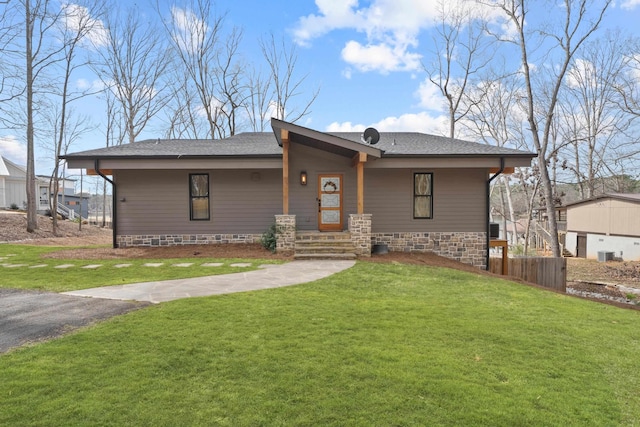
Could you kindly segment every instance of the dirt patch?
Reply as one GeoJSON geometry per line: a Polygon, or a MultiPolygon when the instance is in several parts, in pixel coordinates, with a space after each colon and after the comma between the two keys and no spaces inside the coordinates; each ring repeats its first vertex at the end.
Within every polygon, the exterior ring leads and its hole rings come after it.
{"type": "Polygon", "coordinates": [[[59,245],[63,246],[82,245],[98,245],[111,243],[112,239],[112,232],[110,229],[102,228],[83,223],[81,229],[79,223],[63,220],[58,220],[58,230],[57,234],[53,234],[53,222],[51,217],[38,215],[38,227],[35,231],[31,233],[26,230],[27,221],[25,212],[7,211],[0,211],[0,242],[7,242],[42,245],[59,245]]]}
{"type": "Polygon", "coordinates": [[[567,282],[584,282],[617,285],[640,289],[640,262],[634,261],[616,261],[598,262],[597,260],[580,258],[567,258],[567,282]]]}

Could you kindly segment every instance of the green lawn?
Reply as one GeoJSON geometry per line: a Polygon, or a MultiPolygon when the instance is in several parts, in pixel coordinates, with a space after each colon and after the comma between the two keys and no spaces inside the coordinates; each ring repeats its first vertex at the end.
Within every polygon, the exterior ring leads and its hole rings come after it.
{"type": "Polygon", "coordinates": [[[57,292],[61,292],[103,286],[214,275],[240,272],[254,270],[261,264],[279,262],[274,260],[236,259],[187,258],[175,259],[105,259],[81,260],[42,258],[41,255],[51,252],[69,249],[69,247],[58,247],[0,244],[0,274],[3,279],[0,283],[0,287],[43,290],[57,292]],[[224,266],[214,267],[202,267],[202,263],[224,262],[224,266]],[[251,267],[231,267],[230,264],[250,262],[251,267]],[[74,268],[58,269],[53,267],[65,264],[73,264],[74,268]],[[82,266],[101,264],[99,268],[88,270],[82,268],[82,266]],[[178,263],[194,263],[189,267],[173,267],[178,263]],[[144,267],[148,263],[164,263],[159,267],[144,267]],[[2,264],[25,265],[21,267],[3,267],[2,264]],[[113,267],[124,263],[132,265],[124,268],[113,267]],[[44,265],[47,267],[29,268],[28,267],[44,265]]]}
{"type": "Polygon", "coordinates": [[[499,426],[640,425],[640,312],[590,302],[484,276],[444,269],[360,262],[353,268],[314,283],[263,291],[181,300],[148,307],[50,342],[16,350],[0,357],[0,425],[174,426],[183,425],[255,426],[377,425],[499,426]]]}

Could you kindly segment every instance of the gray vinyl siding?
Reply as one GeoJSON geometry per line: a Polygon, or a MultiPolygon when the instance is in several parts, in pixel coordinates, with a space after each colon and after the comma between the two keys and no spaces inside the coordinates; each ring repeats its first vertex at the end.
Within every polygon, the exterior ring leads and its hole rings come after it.
{"type": "Polygon", "coordinates": [[[486,232],[486,181],[488,177],[486,169],[416,169],[411,170],[399,169],[365,169],[365,213],[372,213],[372,232],[377,233],[404,232],[486,232]],[[413,172],[433,172],[433,219],[413,219],[413,172]]]}
{"type": "MultiPolygon", "coordinates": [[[[403,169],[365,168],[364,212],[372,214],[372,232],[377,233],[402,232],[486,232],[486,181],[488,177],[488,169],[437,169],[423,168],[403,169]],[[433,219],[413,219],[413,172],[433,172],[433,219]]],[[[298,230],[317,230],[317,219],[318,175],[326,173],[342,173],[344,177],[343,210],[343,227],[348,228],[348,215],[357,212],[357,180],[355,168],[350,165],[352,159],[298,145],[292,144],[290,154],[290,214],[296,215],[296,222],[298,230]],[[301,186],[299,182],[300,171],[306,171],[308,175],[308,186],[301,186]]]]}
{"type": "Polygon", "coordinates": [[[357,183],[356,170],[351,165],[351,159],[324,151],[314,149],[296,144],[292,144],[290,151],[290,161],[289,192],[290,206],[289,213],[296,216],[297,230],[318,230],[318,174],[343,174],[343,229],[348,228],[348,213],[355,213],[357,209],[357,183]],[[308,176],[308,182],[306,186],[300,185],[300,171],[306,171],[308,176]]]}
{"type": "Polygon", "coordinates": [[[118,235],[175,234],[262,233],[274,222],[274,216],[282,212],[282,179],[280,170],[263,170],[258,171],[246,170],[167,170],[137,171],[127,170],[115,171],[115,180],[117,188],[118,235]],[[189,214],[189,173],[209,173],[211,219],[206,221],[191,221],[189,214]]]}

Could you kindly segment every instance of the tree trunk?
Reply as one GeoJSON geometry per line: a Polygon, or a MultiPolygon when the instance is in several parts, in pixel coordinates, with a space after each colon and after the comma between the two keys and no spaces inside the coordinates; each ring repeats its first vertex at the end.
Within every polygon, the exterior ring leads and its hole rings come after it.
{"type": "Polygon", "coordinates": [[[546,164],[547,163],[543,163],[540,168],[540,173],[545,201],[548,224],[548,230],[550,234],[551,242],[551,248],[553,257],[560,257],[561,255],[559,244],[556,214],[554,200],[553,189],[546,164]]]}
{"type": "Polygon", "coordinates": [[[33,71],[32,40],[33,24],[30,7],[30,0],[25,0],[26,40],[26,93],[27,97],[26,101],[27,107],[27,150],[26,181],[27,207],[27,231],[31,233],[38,229],[37,212],[36,200],[37,200],[34,153],[34,136],[33,113],[33,71]]]}

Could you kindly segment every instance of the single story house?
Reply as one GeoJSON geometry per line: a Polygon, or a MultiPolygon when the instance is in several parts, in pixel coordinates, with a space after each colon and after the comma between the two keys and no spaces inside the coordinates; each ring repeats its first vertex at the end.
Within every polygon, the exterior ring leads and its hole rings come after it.
{"type": "Polygon", "coordinates": [[[322,132],[272,118],[273,133],[244,133],[220,140],[151,140],[64,155],[70,168],[84,168],[112,182],[114,247],[232,242],[256,242],[275,220],[279,230],[277,251],[294,251],[297,237],[312,232],[349,234],[357,255],[369,256],[373,245],[385,245],[393,251],[429,251],[483,268],[488,265],[489,227],[489,187],[491,180],[500,174],[512,172],[514,167],[529,166],[534,153],[419,133],[397,132],[379,133],[370,129],[368,140],[359,132],[339,133],[322,132]]]}
{"type": "Polygon", "coordinates": [[[624,260],[633,261],[640,261],[640,194],[631,194],[613,193],[600,196],[566,205],[567,211],[567,228],[565,248],[575,256],[586,258],[598,258],[598,252],[612,253],[613,257],[624,260]]]}

